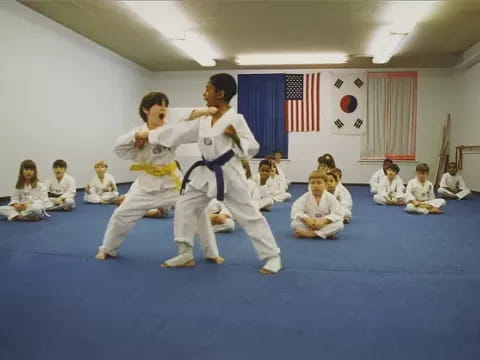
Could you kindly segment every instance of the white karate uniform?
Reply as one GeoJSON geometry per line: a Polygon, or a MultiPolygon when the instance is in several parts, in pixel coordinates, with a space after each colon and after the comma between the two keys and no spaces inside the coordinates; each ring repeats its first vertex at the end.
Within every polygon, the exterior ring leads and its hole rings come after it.
{"type": "Polygon", "coordinates": [[[443,196],[448,198],[457,199],[461,200],[471,194],[471,191],[467,187],[461,175],[456,174],[458,175],[452,176],[448,172],[443,174],[440,182],[440,186],[438,189],[438,193],[443,196]]]}
{"type": "Polygon", "coordinates": [[[339,202],[344,212],[344,217],[351,219],[352,215],[352,211],[353,203],[351,195],[349,191],[344,187],[342,183],[338,183],[335,190],[334,195],[335,197],[339,202]]]}
{"type": "Polygon", "coordinates": [[[281,182],[285,184],[285,190],[287,190],[291,183],[289,179],[287,177],[284,171],[279,164],[275,163],[278,173],[279,177],[280,175],[281,182]]]}
{"type": "MultiPolygon", "coordinates": [[[[231,149],[236,154],[226,163],[222,166],[224,181],[224,202],[237,222],[241,225],[249,236],[260,259],[276,257],[280,252],[267,221],[253,203],[248,194],[248,187],[245,174],[240,159],[253,157],[259,151],[259,146],[242,115],[237,113],[231,108],[218,119],[212,127],[211,123],[212,117],[208,116],[176,125],[153,130],[149,134],[149,142],[170,147],[185,143],[192,143],[197,142],[203,157],[208,161],[213,161],[231,149]],[[224,130],[230,125],[235,128],[241,143],[242,149],[238,148],[230,137],[223,134],[224,130]]],[[[177,202],[174,221],[175,243],[186,243],[193,247],[193,236],[197,228],[190,220],[198,218],[205,209],[210,199],[217,196],[217,185],[215,173],[204,166],[200,166],[193,171],[184,195],[177,202]]]]}
{"type": "Polygon", "coordinates": [[[257,174],[253,176],[254,183],[255,182],[256,183],[260,191],[261,201],[261,207],[260,209],[266,210],[270,210],[275,202],[271,193],[267,182],[263,185],[261,185],[260,176],[261,175],[257,174]]]}
{"type": "Polygon", "coordinates": [[[0,206],[0,215],[5,217],[10,221],[19,216],[26,218],[38,217],[43,218],[46,214],[46,209],[52,205],[51,201],[49,200],[46,186],[42,182],[37,182],[37,186],[33,189],[31,185],[25,185],[23,189],[15,189],[8,205],[4,206],[0,206]],[[11,205],[17,204],[18,203],[26,203],[28,204],[25,210],[18,211],[11,205]]]}
{"type": "MultiPolygon", "coordinates": [[[[156,176],[143,172],[132,184],[123,202],[113,213],[108,224],[100,250],[112,256],[116,256],[118,250],[128,233],[138,220],[143,217],[147,210],[174,206],[179,197],[179,190],[172,175],[156,176]]],[[[135,133],[149,130],[147,125],[143,124],[116,139],[114,151],[121,158],[143,164],[149,164],[159,167],[171,164],[174,160],[175,148],[170,149],[157,144],[147,144],[141,149],[135,148],[135,133]]],[[[218,250],[213,231],[205,211],[198,219],[199,237],[200,246],[207,257],[218,257],[218,250]]],[[[181,180],[182,173],[177,169],[173,173],[181,180]]]]}
{"type": "Polygon", "coordinates": [[[397,174],[394,178],[391,183],[386,174],[380,182],[377,188],[379,192],[372,197],[375,203],[383,205],[386,205],[388,200],[393,200],[405,202],[405,195],[403,181],[397,174]]]}
{"type": "Polygon", "coordinates": [[[84,198],[84,202],[96,204],[103,202],[112,202],[117,199],[119,195],[114,177],[110,173],[105,173],[103,181],[102,182],[96,174],[95,174],[89,183],[90,188],[88,192],[85,190],[84,198]]]}
{"type": "Polygon", "coordinates": [[[321,197],[319,204],[317,204],[316,200],[312,193],[308,191],[300,197],[293,203],[291,211],[291,227],[293,231],[298,230],[307,231],[311,229],[300,219],[307,217],[314,219],[326,218],[332,222],[324,226],[318,230],[314,230],[315,234],[321,238],[324,239],[340,231],[344,228],[343,222],[344,218],[344,212],[340,204],[333,194],[324,191],[321,197]]]}
{"type": "MultiPolygon", "coordinates": [[[[247,183],[249,191],[250,197],[255,207],[260,210],[270,210],[275,202],[269,193],[267,187],[258,185],[253,179],[247,179],[247,183]]],[[[259,181],[259,176],[257,175],[255,176],[258,177],[258,183],[259,181]]]]}
{"type": "Polygon", "coordinates": [[[223,202],[219,201],[214,198],[208,204],[207,208],[207,212],[209,215],[218,214],[227,216],[225,223],[221,224],[212,224],[214,232],[230,232],[234,231],[235,227],[235,223],[232,215],[223,202]]]}
{"type": "Polygon", "coordinates": [[[382,168],[378,170],[372,175],[372,176],[369,182],[370,186],[370,190],[372,194],[374,194],[378,193],[378,187],[381,180],[385,175],[383,168],[382,168]]]}
{"type": "Polygon", "coordinates": [[[52,204],[47,210],[52,210],[73,209],[75,206],[75,202],[76,186],[75,179],[67,173],[64,173],[63,177],[59,182],[55,176],[45,179],[44,183],[47,189],[47,193],[52,193],[56,195],[54,198],[58,198],[63,200],[63,203],[56,205],[52,204]]]}
{"type": "Polygon", "coordinates": [[[271,195],[275,202],[284,202],[289,200],[292,196],[290,193],[286,192],[286,183],[283,182],[279,175],[277,175],[273,178],[271,177],[270,176],[266,183],[267,186],[271,195]]]}
{"type": "Polygon", "coordinates": [[[426,180],[424,184],[420,183],[417,178],[413,178],[408,182],[406,191],[405,200],[407,204],[405,211],[414,213],[427,214],[429,213],[429,210],[424,208],[414,206],[410,201],[415,200],[423,202],[428,204],[434,207],[439,208],[445,205],[446,201],[443,199],[436,199],[435,197],[433,185],[430,181],[426,180]]]}

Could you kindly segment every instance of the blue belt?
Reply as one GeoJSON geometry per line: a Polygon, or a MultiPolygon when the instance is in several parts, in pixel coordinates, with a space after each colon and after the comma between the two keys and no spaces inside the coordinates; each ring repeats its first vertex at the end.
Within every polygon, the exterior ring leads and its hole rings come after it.
{"type": "Polygon", "coordinates": [[[200,166],[205,166],[211,171],[215,172],[216,181],[217,185],[217,200],[222,201],[224,200],[224,182],[223,171],[221,167],[231,159],[235,154],[233,150],[229,150],[211,162],[207,160],[202,156],[202,160],[196,162],[189,168],[184,177],[182,183],[180,193],[183,193],[187,183],[189,182],[189,177],[192,171],[196,168],[200,166]]]}

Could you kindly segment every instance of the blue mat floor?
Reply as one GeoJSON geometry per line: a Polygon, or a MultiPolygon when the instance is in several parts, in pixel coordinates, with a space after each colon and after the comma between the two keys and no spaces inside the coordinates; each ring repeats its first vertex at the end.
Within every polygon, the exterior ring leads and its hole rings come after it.
{"type": "MultiPolygon", "coordinates": [[[[82,204],[79,192],[77,208],[72,213],[52,212],[52,218],[36,223],[12,223],[0,221],[0,360],[21,359],[192,359],[295,359],[318,358],[331,360],[366,359],[480,359],[480,195],[464,201],[449,201],[442,215],[408,215],[399,207],[383,207],[372,204],[367,186],[349,186],[354,202],[353,220],[335,241],[299,240],[292,237],[289,225],[290,203],[278,204],[266,215],[282,251],[285,268],[278,276],[262,276],[257,272],[262,263],[257,259],[248,238],[239,227],[233,234],[217,234],[218,245],[227,262],[219,266],[205,263],[196,248],[197,267],[189,269],[161,269],[159,263],[175,254],[172,217],[165,219],[142,219],[128,236],[117,259],[100,262],[93,259],[114,206],[82,204]]],[[[306,185],[293,185],[294,200],[306,190],[306,185]]]]}

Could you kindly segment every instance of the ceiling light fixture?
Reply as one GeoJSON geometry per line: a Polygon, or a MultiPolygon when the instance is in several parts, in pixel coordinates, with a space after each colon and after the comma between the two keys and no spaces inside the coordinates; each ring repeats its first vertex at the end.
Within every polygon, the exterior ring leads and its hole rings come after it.
{"type": "Polygon", "coordinates": [[[206,38],[193,30],[198,26],[189,19],[189,18],[178,1],[121,1],[121,3],[133,12],[145,22],[157,30],[175,46],[188,56],[192,58],[204,67],[217,65],[214,59],[220,57],[217,50],[213,46],[206,38]]]}
{"type": "Polygon", "coordinates": [[[316,64],[337,64],[346,63],[348,59],[347,55],[342,53],[264,53],[262,54],[254,54],[240,55],[236,57],[235,62],[239,65],[293,65],[316,64]]]}

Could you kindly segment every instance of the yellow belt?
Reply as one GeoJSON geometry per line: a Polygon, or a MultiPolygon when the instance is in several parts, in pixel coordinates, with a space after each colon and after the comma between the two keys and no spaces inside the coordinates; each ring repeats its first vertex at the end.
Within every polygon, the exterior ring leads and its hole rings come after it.
{"type": "Polygon", "coordinates": [[[155,166],[151,164],[132,164],[129,171],[143,171],[153,176],[161,176],[170,175],[173,179],[177,188],[180,189],[181,185],[181,182],[178,176],[174,172],[177,168],[176,161],[164,166],[155,166]]]}

